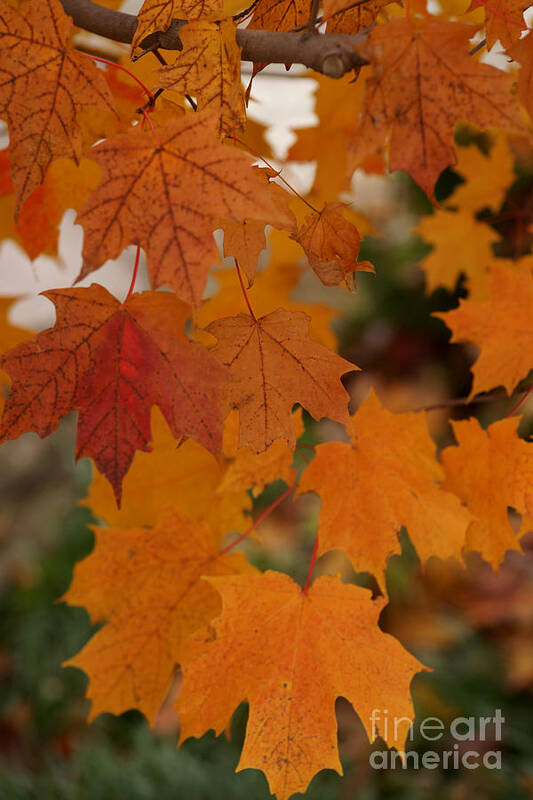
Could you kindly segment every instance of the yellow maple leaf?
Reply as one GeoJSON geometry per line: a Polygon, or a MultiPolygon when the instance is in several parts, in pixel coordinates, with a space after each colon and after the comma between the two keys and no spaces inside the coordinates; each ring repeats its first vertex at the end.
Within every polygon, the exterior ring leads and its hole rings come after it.
{"type": "Polygon", "coordinates": [[[453,290],[460,274],[464,273],[469,281],[485,274],[489,263],[493,260],[492,245],[500,239],[496,232],[486,224],[477,220],[471,211],[462,209],[458,211],[439,210],[432,215],[423,218],[416,230],[427,242],[433,245],[433,251],[423,259],[421,266],[426,275],[426,289],[428,293],[440,286],[453,290]]]}
{"type": "MultiPolygon", "coordinates": [[[[219,487],[218,492],[236,491],[251,489],[254,496],[258,495],[266,485],[276,480],[283,480],[288,484],[292,484],[295,474],[291,467],[294,456],[293,451],[285,441],[279,440],[275,442],[265,451],[261,453],[254,453],[249,447],[238,447],[239,432],[238,428],[239,424],[238,412],[234,411],[228,416],[225,424],[223,449],[225,454],[231,461],[219,487]]],[[[301,408],[292,413],[292,420],[295,438],[299,437],[304,431],[301,408]]]]}
{"type": "Polygon", "coordinates": [[[219,539],[231,530],[244,530],[250,522],[244,514],[252,505],[245,490],[219,490],[226,469],[204,448],[193,440],[187,440],[179,446],[160,412],[156,408],[152,412],[151,422],[153,442],[151,453],[137,452],[130,469],[124,479],[121,509],[117,509],[111,486],[100,474],[96,472],[87,498],[82,502],[91,508],[95,516],[103,519],[112,526],[154,525],[164,509],[173,506],[194,520],[204,520],[219,539]]]}
{"type": "Polygon", "coordinates": [[[461,300],[458,308],[445,312],[434,313],[452,330],[452,342],[471,341],[482,349],[472,369],[475,376],[470,397],[503,384],[509,394],[533,367],[533,321],[531,313],[533,306],[533,279],[527,259],[524,271],[513,269],[506,262],[493,264],[487,286],[489,295],[488,300],[461,300]]]}
{"type": "Polygon", "coordinates": [[[502,204],[507,190],[515,177],[513,168],[514,162],[504,135],[497,136],[487,156],[477,146],[473,145],[466,147],[456,148],[457,163],[452,169],[464,178],[465,182],[456,188],[451,196],[446,202],[446,206],[456,206],[462,209],[467,209],[474,212],[487,207],[496,211],[502,204]]]}

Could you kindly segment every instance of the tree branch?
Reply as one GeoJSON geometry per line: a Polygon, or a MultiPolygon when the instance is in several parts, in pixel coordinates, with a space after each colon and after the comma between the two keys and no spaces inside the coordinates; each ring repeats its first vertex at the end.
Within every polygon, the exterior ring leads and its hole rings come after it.
{"type": "MultiPolygon", "coordinates": [[[[313,34],[293,32],[276,32],[260,30],[237,29],[237,42],[242,49],[242,59],[247,61],[288,64],[301,64],[333,78],[340,78],[346,73],[368,62],[357,52],[356,48],[367,40],[365,31],[355,35],[339,34],[313,34]]],[[[109,9],[87,0],[60,0],[65,12],[73,18],[75,25],[88,31],[119,42],[131,43],[137,26],[137,19],[134,15],[109,9]]],[[[143,49],[159,48],[168,50],[183,49],[178,32],[188,22],[175,19],[167,31],[150,34],[141,44],[143,49]]]]}

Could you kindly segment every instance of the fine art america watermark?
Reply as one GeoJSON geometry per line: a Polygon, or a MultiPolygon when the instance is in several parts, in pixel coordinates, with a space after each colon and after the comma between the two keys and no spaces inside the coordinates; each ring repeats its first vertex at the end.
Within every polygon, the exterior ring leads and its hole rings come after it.
{"type": "MultiPolygon", "coordinates": [[[[493,716],[469,717],[457,717],[446,723],[436,717],[425,717],[417,727],[417,738],[430,742],[436,742],[443,739],[447,749],[422,751],[418,750],[374,750],[369,757],[370,764],[375,770],[392,769],[436,769],[440,767],[445,770],[476,769],[482,766],[488,769],[501,769],[501,749],[485,749],[482,742],[488,742],[491,747],[502,740],[502,727],[505,721],[500,709],[495,709],[493,716]]],[[[371,725],[371,741],[379,736],[388,741],[390,736],[394,741],[413,741],[415,731],[411,718],[390,716],[386,709],[373,709],[370,719],[371,725]]]]}

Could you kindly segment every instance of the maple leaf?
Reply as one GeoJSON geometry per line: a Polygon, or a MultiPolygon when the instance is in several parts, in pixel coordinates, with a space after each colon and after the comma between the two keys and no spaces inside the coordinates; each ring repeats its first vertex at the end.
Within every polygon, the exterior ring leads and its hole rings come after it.
{"type": "MultiPolygon", "coordinates": [[[[248,28],[281,32],[294,30],[305,24],[309,17],[309,3],[305,0],[259,0],[255,4],[248,28]]],[[[252,79],[262,69],[266,66],[268,62],[254,62],[252,72],[252,79]]],[[[248,93],[252,90],[249,84],[248,93]]]]}
{"type": "Polygon", "coordinates": [[[154,526],[164,510],[171,506],[191,519],[205,522],[220,540],[230,531],[243,531],[250,523],[249,517],[243,514],[251,509],[251,501],[246,490],[251,486],[223,486],[229,469],[224,461],[219,459],[191,438],[177,446],[176,439],[158,409],[153,407],[151,419],[152,445],[149,453],[137,451],[123,483],[121,508],[117,507],[111,486],[103,476],[95,472],[87,498],[82,502],[91,508],[94,515],[114,527],[154,526]]]}
{"type": "Polygon", "coordinates": [[[23,245],[30,258],[34,259],[42,252],[57,252],[59,225],[67,209],[79,209],[99,182],[101,173],[99,168],[93,161],[83,158],[76,164],[67,158],[58,158],[52,162],[47,172],[43,183],[35,189],[23,205],[18,218],[18,231],[23,245]]]}
{"type": "Polygon", "coordinates": [[[356,164],[372,153],[382,151],[389,141],[389,164],[391,170],[406,170],[431,198],[435,181],[444,168],[455,163],[453,143],[453,128],[458,119],[465,119],[480,127],[495,127],[515,131],[523,129],[518,106],[512,94],[513,77],[489,65],[475,62],[468,56],[469,40],[475,31],[472,26],[443,20],[415,21],[396,19],[374,29],[362,52],[375,62],[373,75],[367,80],[363,115],[354,137],[353,157],[356,164]]]}
{"type": "Polygon", "coordinates": [[[113,137],[93,148],[88,155],[101,166],[104,174],[102,181],[76,219],[85,228],[84,263],[80,278],[102,265],[107,259],[116,258],[127,245],[136,244],[145,248],[150,276],[154,287],[167,285],[182,299],[192,304],[198,304],[204,288],[208,269],[218,258],[212,234],[216,218],[225,217],[233,220],[273,218],[278,225],[292,225],[292,221],[276,206],[275,197],[252,170],[250,157],[236,148],[220,144],[215,131],[216,119],[212,114],[196,113],[170,122],[158,132],[157,142],[151,134],[136,131],[113,137]]]}
{"type": "Polygon", "coordinates": [[[506,192],[514,180],[513,160],[505,136],[498,136],[493,143],[489,154],[485,155],[479,148],[474,145],[457,149],[457,162],[453,169],[465,179],[465,183],[458,186],[446,202],[446,206],[458,206],[462,209],[477,211],[484,208],[489,208],[495,211],[500,207],[504,200],[506,192]]]}
{"type": "Polygon", "coordinates": [[[0,46],[2,50],[2,64],[0,68],[0,115],[8,122],[10,138],[10,158],[17,199],[16,214],[20,211],[23,203],[35,188],[43,182],[48,167],[55,158],[63,156],[71,158],[77,163],[82,153],[83,135],[77,119],[79,111],[87,108],[100,107],[114,114],[112,99],[102,74],[88,57],[69,48],[68,41],[73,21],[65,15],[59,0],[29,0],[21,5],[20,11],[3,1],[0,6],[0,46]]]}
{"type": "Polygon", "coordinates": [[[337,33],[356,34],[371,26],[381,9],[390,3],[390,0],[373,0],[357,5],[353,5],[353,0],[324,0],[324,15],[326,18],[331,17],[327,22],[327,33],[337,33]],[[351,4],[352,8],[348,8],[351,4]]]}
{"type": "Polygon", "coordinates": [[[53,161],[48,169],[43,183],[34,190],[25,201],[18,215],[18,222],[15,223],[15,200],[13,196],[14,187],[11,181],[8,154],[8,149],[0,151],[0,238],[11,238],[23,247],[30,258],[34,259],[43,252],[57,256],[59,225],[67,208],[79,208],[99,181],[100,169],[95,163],[83,158],[77,164],[68,158],[58,158],[53,161]]]}
{"type": "MultiPolygon", "coordinates": [[[[309,14],[309,7],[305,0],[259,0],[254,7],[253,15],[249,25],[250,29],[261,29],[275,31],[289,31],[299,27],[306,22],[309,14]]],[[[254,65],[255,70],[258,65],[254,65]]]]}
{"type": "Polygon", "coordinates": [[[493,257],[492,245],[500,240],[499,235],[485,223],[477,220],[470,210],[460,210],[455,212],[444,210],[440,210],[422,219],[415,231],[435,248],[423,260],[421,264],[426,276],[426,291],[430,293],[440,286],[444,286],[453,291],[460,273],[465,274],[469,282],[486,273],[487,268],[493,257]]]}
{"type": "Polygon", "coordinates": [[[475,418],[451,423],[459,446],[443,449],[441,456],[446,475],[443,486],[461,498],[475,517],[468,528],[466,538],[466,549],[478,551],[496,570],[508,549],[522,550],[509,520],[508,508],[512,507],[521,514],[531,514],[533,510],[533,445],[518,437],[517,430],[520,418],[516,417],[496,421],[485,432],[475,418]]]}
{"type": "Polygon", "coordinates": [[[492,267],[488,281],[488,300],[460,300],[459,307],[448,312],[433,313],[435,317],[441,318],[452,332],[451,342],[471,341],[481,348],[481,353],[473,367],[474,379],[470,397],[491,389],[502,384],[509,394],[533,367],[533,358],[531,354],[533,346],[533,324],[530,311],[533,306],[533,278],[529,268],[522,272],[510,269],[508,265],[495,262],[492,267]]]}
{"type": "Polygon", "coordinates": [[[190,435],[216,453],[221,447],[222,427],[217,395],[225,374],[214,359],[199,345],[188,340],[182,330],[189,310],[171,294],[150,292],[134,295],[123,305],[101,286],[94,284],[88,288],[52,290],[43,294],[56,304],[57,321],[54,328],[38,334],[34,341],[24,342],[4,355],[0,364],[15,381],[4,410],[0,440],[12,439],[33,430],[43,437],[54,431],[62,417],[72,410],[79,409],[77,448],[77,457],[90,456],[112,485],[119,504],[122,480],[130,465],[136,449],[148,449],[150,438],[150,407],[157,403],[175,436],[190,435]]]}
{"type": "Polygon", "coordinates": [[[149,34],[160,31],[166,31],[174,19],[195,21],[200,20],[213,19],[220,15],[223,9],[223,3],[219,0],[145,0],[137,16],[137,26],[132,43],[134,49],[138,47],[149,34]]]}
{"type": "Polygon", "coordinates": [[[190,22],[180,34],[183,44],[183,52],[178,52],[173,63],[160,69],[159,86],[195,96],[200,110],[214,111],[217,115],[219,136],[231,136],[244,129],[246,117],[241,77],[240,49],[235,40],[236,25],[230,20],[226,20],[219,23],[203,22],[190,22]]]}
{"type": "MultiPolygon", "coordinates": [[[[396,641],[376,625],[384,600],[372,600],[366,589],[341,583],[337,578],[325,575],[316,580],[306,594],[285,574],[269,571],[265,574],[207,579],[222,597],[223,611],[209,629],[193,634],[182,650],[183,687],[177,703],[181,726],[181,741],[213,728],[217,734],[224,730],[234,710],[245,698],[251,706],[244,745],[237,770],[253,768],[265,771],[271,793],[284,800],[296,792],[304,792],[315,773],[326,767],[343,774],[337,750],[337,725],[334,708],[335,700],[342,695],[354,706],[370,738],[376,735],[370,720],[373,708],[387,708],[393,716],[413,718],[409,686],[415,673],[425,668],[396,641]]],[[[399,737],[388,736],[388,745],[400,746],[399,737]]]]}
{"type": "Polygon", "coordinates": [[[303,471],[297,492],[315,491],[322,499],[318,532],[318,554],[334,549],[343,549],[357,571],[369,571],[381,582],[389,555],[401,552],[397,534],[402,526],[406,527],[422,562],[435,555],[441,558],[455,557],[460,559],[466,531],[472,517],[453,495],[441,489],[438,485],[445,475],[435,456],[435,446],[429,435],[424,419],[417,413],[393,414],[383,408],[372,391],[369,396],[352,418],[353,432],[350,443],[332,442],[317,446],[314,461],[303,471]]]}
{"type": "Polygon", "coordinates": [[[205,329],[217,338],[217,344],[211,352],[224,365],[230,369],[232,380],[228,386],[228,400],[230,407],[240,408],[240,446],[248,446],[256,452],[265,451],[277,438],[285,438],[294,449],[295,439],[290,413],[294,404],[298,402],[316,419],[324,417],[343,423],[348,421],[347,403],[348,395],[340,380],[341,375],[359,368],[308,338],[309,316],[300,312],[290,312],[280,308],[266,316],[256,319],[246,314],[215,320],[205,329]]]}
{"type": "Polygon", "coordinates": [[[374,266],[368,261],[358,262],[361,238],[358,229],[344,217],[345,204],[338,203],[329,203],[319,212],[314,212],[306,217],[303,224],[293,236],[303,247],[312,268],[325,286],[333,286],[345,282],[348,289],[355,292],[356,286],[355,271],[375,272],[374,266]]]}
{"type": "Polygon", "coordinates": [[[511,47],[520,37],[522,29],[527,29],[523,14],[530,4],[529,0],[473,0],[470,9],[483,8],[486,16],[485,29],[485,37],[489,50],[499,40],[505,49],[511,47]]]}
{"type": "Polygon", "coordinates": [[[91,555],[76,566],[72,584],[62,599],[72,605],[86,605],[93,623],[105,622],[80,653],[63,664],[83,669],[91,677],[88,696],[92,701],[90,719],[105,711],[119,714],[134,707],[140,709],[152,723],[164,699],[180,657],[181,646],[188,635],[207,623],[220,612],[221,604],[217,592],[201,577],[255,571],[242,554],[219,555],[217,541],[206,525],[192,521],[176,510],[165,512],[154,529],[95,529],[96,545],[91,555]]]}
{"type": "Polygon", "coordinates": [[[255,277],[257,265],[260,254],[267,246],[265,233],[266,221],[246,220],[237,223],[229,221],[221,223],[224,234],[223,250],[225,257],[233,257],[248,279],[248,288],[252,287],[255,277]]]}

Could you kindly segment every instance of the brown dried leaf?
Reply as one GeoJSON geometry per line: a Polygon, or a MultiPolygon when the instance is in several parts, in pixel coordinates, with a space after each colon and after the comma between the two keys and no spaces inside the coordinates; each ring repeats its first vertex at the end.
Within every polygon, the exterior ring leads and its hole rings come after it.
{"type": "Polygon", "coordinates": [[[344,282],[352,292],[356,289],[356,271],[375,272],[374,266],[368,261],[358,262],[361,238],[356,227],[343,216],[345,205],[339,202],[326,204],[320,213],[314,212],[306,217],[303,224],[293,236],[303,247],[312,268],[325,286],[334,286],[344,282]]]}

